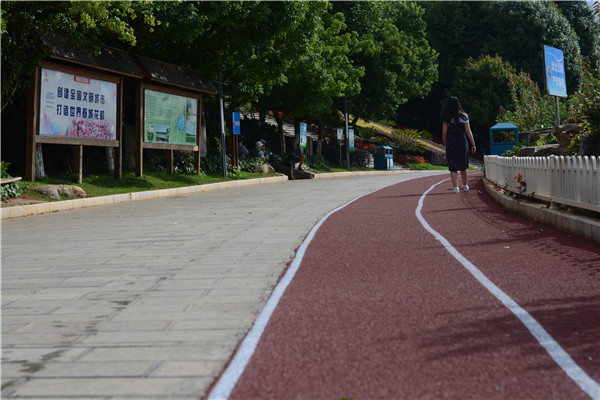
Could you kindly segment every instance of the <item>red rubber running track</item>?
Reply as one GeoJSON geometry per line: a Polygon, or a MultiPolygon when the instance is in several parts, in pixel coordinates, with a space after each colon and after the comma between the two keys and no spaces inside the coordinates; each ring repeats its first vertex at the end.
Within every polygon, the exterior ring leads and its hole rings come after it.
{"type": "Polygon", "coordinates": [[[278,302],[249,360],[233,383],[230,399],[399,399],[450,398],[473,399],[599,399],[600,393],[595,393],[600,377],[600,249],[598,245],[518,217],[504,210],[484,193],[480,175],[472,174],[470,178],[471,191],[454,194],[448,181],[436,186],[424,198],[421,214],[425,221],[492,282],[533,317],[584,372],[593,387],[587,393],[561,368],[523,323],[469,272],[418,220],[415,211],[423,194],[446,176],[436,176],[409,181],[388,187],[361,198],[330,215],[318,229],[307,248],[297,271],[278,302]]]}

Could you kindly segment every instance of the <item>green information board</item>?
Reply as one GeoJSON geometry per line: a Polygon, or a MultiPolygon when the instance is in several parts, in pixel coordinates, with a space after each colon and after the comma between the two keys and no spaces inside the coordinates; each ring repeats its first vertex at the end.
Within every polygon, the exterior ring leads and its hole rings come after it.
{"type": "Polygon", "coordinates": [[[146,143],[163,143],[183,145],[196,145],[197,123],[197,99],[146,89],[145,94],[144,123],[144,138],[146,143]]]}

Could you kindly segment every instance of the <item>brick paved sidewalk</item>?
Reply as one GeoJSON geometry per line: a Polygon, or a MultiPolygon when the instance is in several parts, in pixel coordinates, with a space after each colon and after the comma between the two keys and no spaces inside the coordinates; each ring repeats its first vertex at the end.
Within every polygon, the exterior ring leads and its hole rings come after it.
{"type": "Polygon", "coordinates": [[[404,174],[368,176],[292,182],[235,188],[168,198],[140,201],[12,219],[2,220],[2,397],[59,398],[197,399],[204,395],[208,387],[224,367],[238,343],[251,326],[296,248],[313,225],[327,212],[357,196],[389,184],[433,174],[429,172],[411,172],[404,174]]]}

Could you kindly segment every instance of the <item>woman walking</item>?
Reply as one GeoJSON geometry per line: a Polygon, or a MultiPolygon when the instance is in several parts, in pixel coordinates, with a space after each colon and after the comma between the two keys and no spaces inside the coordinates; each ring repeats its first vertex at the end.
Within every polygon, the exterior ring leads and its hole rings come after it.
{"type": "Polygon", "coordinates": [[[457,97],[452,96],[447,102],[441,113],[441,118],[443,126],[442,132],[444,144],[446,147],[446,153],[454,194],[459,192],[457,172],[460,172],[461,176],[463,190],[468,192],[469,188],[467,182],[468,156],[469,145],[467,139],[471,144],[471,151],[475,154],[476,148],[472,133],[470,128],[468,115],[463,110],[457,97]]]}

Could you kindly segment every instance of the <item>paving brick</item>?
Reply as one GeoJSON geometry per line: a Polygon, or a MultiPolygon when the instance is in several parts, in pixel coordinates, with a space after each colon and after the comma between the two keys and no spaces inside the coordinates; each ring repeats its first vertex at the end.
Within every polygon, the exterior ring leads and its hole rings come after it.
{"type": "MultiPolygon", "coordinates": [[[[63,208],[85,206],[80,209],[2,220],[2,323],[3,397],[47,398],[176,399],[201,398],[213,380],[226,365],[239,342],[250,328],[295,251],[314,224],[328,212],[353,198],[389,184],[432,173],[414,173],[306,181],[249,186],[247,182],[220,184],[183,190],[186,194],[173,197],[174,192],[136,194],[58,203],[63,208]],[[87,207],[94,202],[110,206],[87,207]],[[136,196],[150,199],[132,202],[136,196]]],[[[29,209],[47,210],[47,204],[29,209]]]]}

